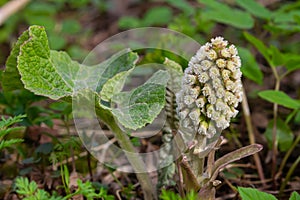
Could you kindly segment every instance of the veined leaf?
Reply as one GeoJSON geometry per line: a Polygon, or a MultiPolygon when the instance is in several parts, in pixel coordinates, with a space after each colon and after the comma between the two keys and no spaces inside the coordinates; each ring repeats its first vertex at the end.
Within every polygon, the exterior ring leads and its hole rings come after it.
{"type": "Polygon", "coordinates": [[[242,0],[235,0],[238,5],[243,8],[250,13],[257,17],[265,19],[270,19],[271,15],[271,12],[266,8],[265,7],[254,0],[246,0],[248,1],[242,0]]]}
{"type": "MultiPolygon", "coordinates": [[[[60,73],[59,74],[58,68],[62,68],[66,66],[66,64],[58,66],[54,64],[61,64],[65,59],[70,60],[66,54],[62,53],[62,55],[58,57],[51,57],[47,36],[44,28],[37,26],[31,26],[29,29],[29,38],[20,48],[20,53],[17,60],[18,64],[17,67],[21,75],[21,79],[23,83],[25,88],[29,90],[38,95],[41,95],[49,97],[53,99],[58,99],[62,97],[72,95],[72,90],[71,86],[67,84],[60,73]]],[[[74,67],[79,68],[79,64],[77,62],[74,67]]]]}
{"type": "Polygon", "coordinates": [[[248,188],[238,187],[238,189],[239,193],[242,198],[242,200],[254,200],[258,199],[269,200],[276,200],[278,199],[274,196],[270,194],[263,192],[260,191],[256,189],[252,188],[248,188]]]}
{"type": "Polygon", "coordinates": [[[31,26],[19,39],[12,52],[12,53],[7,62],[7,68],[4,74],[4,86],[8,89],[16,89],[24,87],[35,94],[49,97],[55,100],[64,97],[73,95],[74,90],[85,88],[93,89],[98,92],[102,90],[103,85],[110,79],[121,72],[127,71],[133,68],[138,58],[137,54],[132,52],[128,48],[115,54],[110,58],[99,64],[91,67],[82,65],[77,62],[72,60],[67,53],[50,50],[46,33],[44,28],[39,26],[31,26]],[[12,84],[12,82],[17,84],[12,84]]]}
{"type": "MultiPolygon", "coordinates": [[[[284,152],[288,150],[291,146],[292,145],[294,136],[291,130],[288,125],[287,125],[279,118],[278,120],[277,118],[276,129],[276,133],[277,137],[276,138],[280,151],[284,152]]],[[[268,125],[266,130],[265,133],[264,133],[266,137],[270,148],[272,148],[273,141],[272,140],[272,135],[274,122],[275,121],[271,120],[268,125]]]]}
{"type": "Polygon", "coordinates": [[[279,104],[280,105],[284,106],[288,108],[295,109],[299,109],[300,107],[300,102],[296,100],[295,100],[290,97],[285,93],[281,91],[270,90],[266,90],[258,93],[259,96],[264,99],[270,102],[279,104]]]}
{"type": "Polygon", "coordinates": [[[110,101],[111,97],[116,94],[120,92],[122,89],[126,80],[126,79],[131,72],[133,70],[131,70],[127,71],[121,72],[116,75],[110,79],[104,84],[102,89],[100,93],[101,99],[105,101],[110,101]]]}
{"type": "Polygon", "coordinates": [[[142,85],[133,90],[129,92],[122,92],[113,96],[111,101],[116,104],[118,108],[112,108],[112,111],[118,120],[124,127],[135,130],[144,126],[148,123],[151,123],[160,112],[164,106],[165,102],[165,88],[169,78],[168,72],[160,70],[153,75],[149,80],[142,85]]]}
{"type": "MultiPolygon", "coordinates": [[[[130,69],[134,68],[136,63],[138,59],[138,57],[137,53],[133,53],[130,49],[125,49],[115,54],[108,59],[96,66],[96,68],[103,69],[104,69],[102,73],[101,74],[97,73],[96,74],[98,83],[97,84],[96,92],[100,92],[107,81],[112,78],[119,73],[130,70],[130,69]]],[[[95,74],[92,69],[91,71],[93,73],[88,73],[91,74],[95,74]]]]}
{"type": "Polygon", "coordinates": [[[3,76],[2,81],[2,86],[4,91],[9,91],[17,89],[21,89],[24,88],[23,84],[20,79],[21,77],[18,71],[17,66],[17,58],[20,52],[20,47],[23,43],[29,39],[29,32],[28,30],[24,32],[23,32],[21,36],[19,37],[10,54],[6,62],[6,68],[3,73],[2,76],[3,76]]]}
{"type": "Polygon", "coordinates": [[[242,61],[242,65],[241,70],[244,76],[245,76],[250,79],[259,84],[262,84],[263,78],[263,74],[260,69],[254,57],[251,53],[250,51],[245,48],[239,47],[238,50],[240,56],[242,61]]]}

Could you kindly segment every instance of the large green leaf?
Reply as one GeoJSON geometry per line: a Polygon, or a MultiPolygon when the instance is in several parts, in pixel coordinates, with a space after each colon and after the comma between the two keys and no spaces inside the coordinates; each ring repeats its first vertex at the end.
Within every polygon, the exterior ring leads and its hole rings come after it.
{"type": "Polygon", "coordinates": [[[10,89],[23,88],[22,81],[25,88],[38,95],[49,97],[53,99],[58,99],[63,97],[72,95],[74,90],[78,90],[84,88],[88,88],[100,92],[105,83],[116,75],[122,72],[127,71],[133,68],[138,58],[137,54],[132,52],[128,49],[119,52],[100,64],[92,66],[86,66],[82,65],[77,62],[72,60],[67,53],[50,50],[46,33],[44,28],[39,26],[31,26],[20,38],[14,48],[12,53],[7,62],[7,69],[3,76],[4,81],[4,87],[10,89]]]}
{"type": "Polygon", "coordinates": [[[254,57],[249,50],[245,48],[239,47],[238,49],[240,57],[241,57],[242,63],[241,72],[242,70],[243,75],[259,84],[262,84],[263,78],[263,74],[259,67],[259,66],[254,57]]]}
{"type": "Polygon", "coordinates": [[[112,111],[118,120],[124,127],[135,130],[144,126],[148,123],[151,123],[161,111],[164,106],[165,102],[165,88],[169,79],[168,72],[160,70],[153,75],[149,80],[142,85],[133,90],[129,92],[122,92],[113,96],[111,101],[116,104],[116,108],[112,108],[112,111]]]}
{"type": "Polygon", "coordinates": [[[270,194],[263,192],[260,191],[256,189],[252,188],[250,188],[238,187],[238,189],[239,193],[242,198],[242,200],[257,200],[261,199],[266,200],[276,200],[278,199],[274,196],[270,194]]]}
{"type": "Polygon", "coordinates": [[[225,4],[212,0],[197,0],[201,3],[207,6],[209,8],[203,11],[203,17],[207,20],[212,20],[217,22],[226,24],[237,28],[244,29],[249,29],[253,27],[254,25],[254,21],[250,14],[237,9],[234,9],[230,7],[225,4]]]}
{"type": "Polygon", "coordinates": [[[29,39],[29,32],[28,30],[24,32],[23,33],[20,37],[19,37],[10,54],[6,62],[6,68],[2,75],[2,86],[4,91],[9,91],[17,89],[21,89],[24,88],[24,87],[20,79],[21,78],[17,68],[17,58],[20,52],[20,47],[23,43],[29,39]]]}
{"type": "MultiPolygon", "coordinates": [[[[39,26],[31,26],[29,29],[29,38],[20,48],[20,53],[17,60],[18,64],[17,67],[21,75],[21,79],[23,83],[25,88],[31,91],[36,94],[45,96],[49,97],[53,99],[58,99],[62,97],[67,96],[72,94],[72,88],[63,78],[66,65],[64,62],[64,60],[71,60],[68,55],[62,52],[56,54],[61,56],[51,56],[46,33],[44,28],[39,26]],[[60,64],[64,63],[63,65],[60,64]]],[[[79,68],[79,64],[74,62],[74,69],[79,68]]]]}
{"type": "Polygon", "coordinates": [[[266,19],[270,19],[271,15],[271,12],[262,5],[257,2],[258,1],[252,0],[246,0],[248,1],[242,0],[235,0],[238,5],[243,8],[250,13],[255,16],[261,18],[266,19]]]}
{"type": "Polygon", "coordinates": [[[280,105],[284,106],[288,108],[295,109],[299,109],[300,107],[300,102],[296,100],[293,99],[283,92],[281,91],[270,90],[266,90],[258,93],[259,96],[264,99],[270,102],[279,104],[280,105]]]}
{"type": "MultiPolygon", "coordinates": [[[[276,133],[277,137],[276,138],[280,151],[284,152],[288,150],[291,146],[293,141],[294,136],[292,132],[288,126],[280,119],[277,119],[276,128],[276,133]]],[[[272,148],[273,141],[272,140],[272,134],[273,130],[274,122],[275,121],[271,120],[268,125],[266,130],[264,134],[265,134],[266,137],[270,148],[272,148]]]]}

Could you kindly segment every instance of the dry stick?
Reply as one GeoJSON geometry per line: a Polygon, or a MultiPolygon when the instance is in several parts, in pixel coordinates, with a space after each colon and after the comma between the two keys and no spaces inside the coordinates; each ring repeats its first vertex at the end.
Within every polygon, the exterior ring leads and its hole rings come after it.
{"type": "MultiPolygon", "coordinates": [[[[242,106],[245,119],[247,127],[248,135],[250,142],[251,146],[253,144],[255,144],[255,138],[253,129],[251,121],[251,116],[249,107],[246,94],[244,89],[243,87],[244,98],[243,96],[242,106]]],[[[262,181],[263,187],[266,187],[265,178],[263,170],[261,163],[261,161],[258,154],[254,154],[253,156],[254,158],[255,164],[257,168],[260,179],[262,181]]]]}
{"type": "MultiPolygon", "coordinates": [[[[273,120],[274,120],[273,124],[272,137],[272,174],[271,172],[274,185],[275,186],[276,179],[277,161],[278,148],[276,147],[278,146],[277,139],[277,120],[278,104],[274,103],[273,108],[273,120]]],[[[271,68],[276,80],[275,87],[275,91],[279,91],[280,87],[280,80],[281,80],[275,67],[271,66],[271,68]]]]}
{"type": "Polygon", "coordinates": [[[2,25],[6,20],[8,18],[12,15],[17,12],[25,6],[30,0],[12,0],[14,1],[10,1],[0,8],[0,25],[2,25]]]}

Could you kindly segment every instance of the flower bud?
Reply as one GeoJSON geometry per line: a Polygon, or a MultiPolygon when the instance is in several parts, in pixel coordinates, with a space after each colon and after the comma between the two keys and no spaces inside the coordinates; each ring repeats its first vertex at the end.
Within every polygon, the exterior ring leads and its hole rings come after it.
{"type": "MultiPolygon", "coordinates": [[[[201,138],[211,139],[218,133],[229,126],[231,118],[236,116],[238,111],[235,109],[242,100],[243,92],[242,93],[241,73],[240,69],[241,63],[237,50],[233,44],[228,47],[228,42],[221,37],[217,37],[204,45],[197,51],[196,55],[191,58],[188,68],[186,68],[182,84],[182,89],[176,94],[177,110],[182,127],[187,128],[202,136],[197,138],[201,138]]],[[[185,135],[190,133],[181,133],[185,135]]]]}

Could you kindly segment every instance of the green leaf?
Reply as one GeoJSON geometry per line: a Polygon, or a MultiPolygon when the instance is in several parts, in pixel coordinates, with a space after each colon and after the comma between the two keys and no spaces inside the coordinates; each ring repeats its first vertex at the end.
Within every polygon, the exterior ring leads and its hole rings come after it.
{"type": "Polygon", "coordinates": [[[20,52],[20,47],[25,41],[29,39],[29,32],[27,29],[26,31],[22,33],[22,34],[18,39],[11,52],[6,62],[6,68],[3,73],[2,76],[2,86],[4,91],[11,91],[16,89],[20,89],[24,88],[23,84],[20,79],[21,77],[17,69],[17,58],[20,52]]]}
{"type": "Polygon", "coordinates": [[[201,3],[207,6],[209,8],[203,11],[203,17],[207,20],[212,20],[221,23],[225,24],[241,29],[249,29],[253,27],[254,25],[254,21],[250,14],[237,9],[234,9],[230,7],[225,4],[212,0],[197,0],[201,3]]]}
{"type": "Polygon", "coordinates": [[[263,74],[259,67],[259,66],[254,57],[249,50],[245,48],[239,47],[238,50],[240,56],[242,61],[242,65],[241,70],[244,76],[245,76],[251,80],[259,84],[262,84],[263,78],[263,74]]]}
{"type": "Polygon", "coordinates": [[[238,5],[243,8],[250,13],[255,16],[261,18],[266,19],[270,19],[271,15],[271,12],[262,5],[257,2],[254,0],[246,0],[248,1],[242,0],[235,0],[238,5]]]}
{"type": "Polygon", "coordinates": [[[238,189],[239,193],[242,198],[242,200],[256,200],[260,199],[267,200],[277,200],[276,197],[270,194],[263,192],[260,191],[256,189],[252,188],[250,188],[238,187],[238,189]]]}
{"type": "Polygon", "coordinates": [[[67,19],[62,22],[62,28],[61,32],[69,34],[74,34],[78,33],[81,29],[81,25],[80,24],[77,20],[71,19],[67,19]]]}
{"type": "Polygon", "coordinates": [[[290,97],[285,93],[281,91],[270,90],[266,90],[258,93],[259,96],[264,99],[268,101],[273,103],[277,103],[277,104],[288,108],[295,109],[299,109],[300,107],[300,102],[296,100],[295,100],[290,97]]]}
{"type": "Polygon", "coordinates": [[[118,120],[124,127],[135,130],[144,126],[148,123],[151,123],[156,117],[164,106],[165,102],[165,87],[169,79],[168,72],[160,70],[153,75],[149,80],[142,85],[133,90],[129,92],[122,92],[113,96],[112,100],[117,106],[116,108],[112,108],[112,111],[118,120]]]}
{"type": "Polygon", "coordinates": [[[142,19],[142,24],[145,26],[160,25],[164,25],[170,22],[172,18],[172,11],[171,9],[167,7],[162,6],[160,7],[156,7],[149,10],[147,12],[145,15],[143,21],[142,19]]]}
{"type": "Polygon", "coordinates": [[[246,32],[244,32],[244,36],[251,44],[255,46],[257,50],[261,53],[271,66],[273,66],[271,60],[269,53],[269,50],[262,41],[258,39],[252,35],[246,32]]]}
{"type": "Polygon", "coordinates": [[[285,53],[284,55],[285,61],[285,65],[284,65],[290,73],[291,72],[295,70],[300,69],[300,58],[299,54],[285,53]]]}
{"type": "Polygon", "coordinates": [[[278,66],[283,66],[285,63],[285,56],[284,54],[280,52],[278,48],[272,45],[271,45],[269,49],[269,54],[273,64],[275,67],[278,66]]]}
{"type": "MultiPolygon", "coordinates": [[[[276,129],[277,127],[276,132],[277,137],[276,138],[280,151],[284,152],[288,150],[291,146],[293,141],[294,136],[292,131],[291,130],[288,125],[287,125],[279,118],[278,120],[277,118],[276,129]]],[[[268,125],[266,130],[265,133],[264,133],[266,137],[270,148],[272,148],[273,140],[272,142],[272,137],[274,122],[275,121],[271,120],[268,125]]]]}
{"type": "Polygon", "coordinates": [[[289,199],[290,200],[300,200],[300,196],[295,190],[291,195],[289,199]]]}
{"type": "Polygon", "coordinates": [[[123,87],[125,83],[126,79],[131,72],[133,70],[128,70],[130,71],[124,71],[119,73],[110,79],[104,84],[102,89],[100,93],[101,99],[105,101],[111,101],[109,100],[113,97],[112,96],[122,91],[123,87]]]}
{"type": "MultiPolygon", "coordinates": [[[[17,67],[21,75],[21,79],[25,88],[36,94],[41,95],[55,99],[59,99],[73,94],[74,89],[89,88],[100,92],[105,83],[116,75],[121,72],[127,71],[133,68],[138,58],[137,54],[132,52],[128,48],[115,54],[112,57],[101,63],[90,67],[82,65],[72,60],[67,53],[50,50],[48,43],[47,36],[44,28],[37,26],[30,26],[28,33],[28,37],[19,41],[24,43],[19,45],[20,52],[16,51],[13,55],[12,60],[15,65],[9,68],[15,70],[14,73],[17,73],[16,68],[16,57],[18,62],[17,67]],[[19,56],[14,56],[19,53],[19,56]]],[[[9,79],[9,74],[7,74],[7,79],[9,79]]]]}
{"type": "MultiPolygon", "coordinates": [[[[101,74],[96,74],[96,78],[98,78],[94,81],[98,81],[96,89],[96,92],[100,92],[107,81],[112,78],[119,73],[127,71],[135,67],[135,66],[136,61],[137,63],[138,57],[137,53],[134,53],[129,50],[131,49],[125,49],[113,55],[112,57],[96,66],[98,68],[103,71],[101,74]]],[[[91,70],[92,73],[94,74],[95,71],[91,70]]]]}
{"type": "Polygon", "coordinates": [[[119,27],[123,29],[135,28],[140,27],[142,22],[138,19],[139,18],[129,16],[125,16],[121,18],[118,22],[119,27]]]}
{"type": "MultiPolygon", "coordinates": [[[[38,95],[41,95],[49,97],[53,99],[58,99],[62,97],[72,95],[72,90],[71,85],[68,85],[62,76],[68,76],[64,73],[69,67],[68,63],[64,63],[62,62],[66,60],[68,61],[71,60],[68,55],[62,52],[55,52],[53,51],[50,53],[47,36],[44,28],[37,26],[31,26],[29,29],[29,39],[22,45],[20,49],[20,53],[18,57],[18,70],[21,75],[21,79],[24,84],[25,88],[29,90],[38,95]],[[54,52],[55,57],[51,56],[54,52]],[[59,65],[56,64],[64,64],[57,66],[59,65]],[[63,74],[58,73],[62,72],[63,74]]],[[[72,67],[79,68],[79,63],[74,62],[72,67]]],[[[68,83],[71,83],[68,79],[68,83]]]]}

